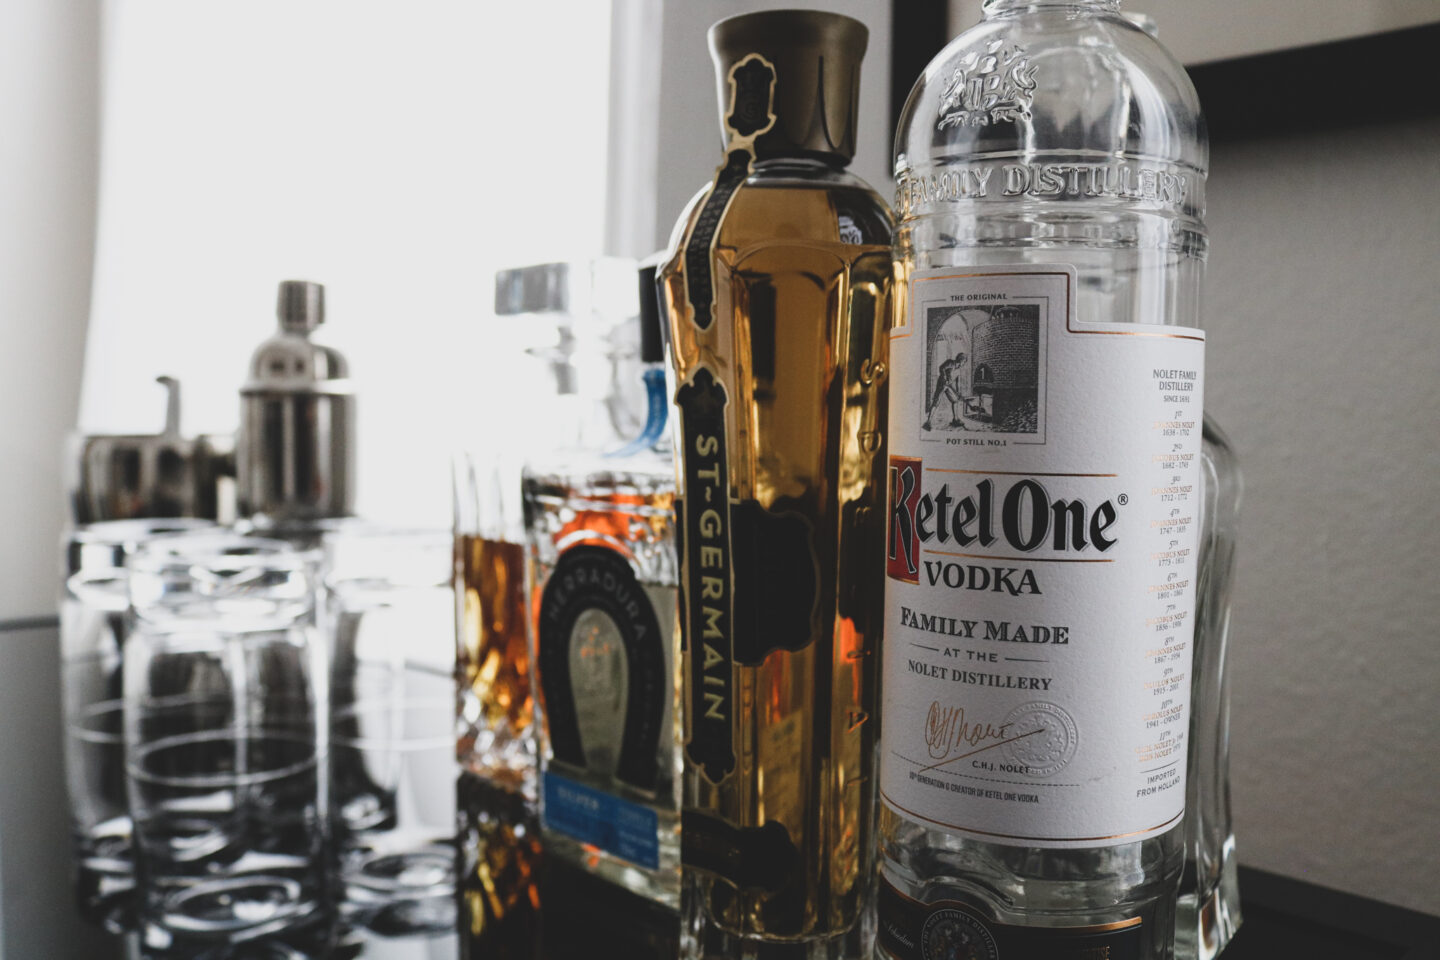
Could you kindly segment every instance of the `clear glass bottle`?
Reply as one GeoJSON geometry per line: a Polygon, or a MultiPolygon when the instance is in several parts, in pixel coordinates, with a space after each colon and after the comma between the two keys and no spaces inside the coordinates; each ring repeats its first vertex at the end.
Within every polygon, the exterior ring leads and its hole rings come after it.
{"type": "Polygon", "coordinates": [[[1202,221],[1208,150],[1198,100],[1184,71],[1156,41],[1120,16],[1118,0],[985,0],[983,20],[940,52],[913,89],[896,134],[897,270],[906,300],[892,338],[891,464],[898,500],[915,495],[907,519],[962,545],[939,547],[968,559],[935,566],[955,575],[933,621],[913,620],[889,549],[881,833],[880,953],[893,958],[918,957],[946,938],[967,937],[981,953],[1026,948],[1065,958],[1110,945],[1116,956],[1170,957],[1185,835],[1180,820],[1191,652],[1198,670],[1205,664],[1195,581],[1204,577],[1195,511],[1214,493],[1215,447],[1201,448],[1199,294],[1207,241],[1202,221]],[[920,633],[942,634],[935,646],[965,660],[945,669],[954,696],[936,701],[925,743],[940,750],[936,764],[910,766],[906,698],[915,700],[904,654],[928,670],[920,633]],[[1052,513],[1036,508],[1009,538],[983,526],[992,489],[995,503],[1041,504],[1037,490],[1057,494],[1052,513]],[[964,638],[966,622],[1049,624],[1049,636],[964,638]],[[1076,621],[1035,620],[1042,591],[1069,597],[1076,621]],[[952,816],[925,815],[904,797],[934,786],[952,816]],[[1018,686],[1013,711],[990,714],[996,687],[1018,686]],[[1164,816],[1112,829],[1091,826],[1151,813],[1160,804],[1164,816]],[[1006,570],[1006,582],[980,589],[976,572],[1006,570]],[[1105,581],[1110,594],[1092,592],[1087,580],[1123,573],[1131,581],[1105,581]],[[970,738],[962,755],[943,747],[948,735],[970,738]],[[1053,541],[1031,536],[1042,522],[1056,528],[1053,541]],[[940,299],[964,322],[946,327],[940,299]],[[949,419],[933,415],[941,396],[951,400],[949,419]],[[1035,590],[1008,588],[1031,573],[1035,590]],[[1093,507],[1088,528],[1068,523],[1093,507]],[[938,516],[958,502],[950,528],[938,516]]]}
{"type": "MultiPolygon", "coordinates": [[[[613,354],[598,367],[582,344],[576,355],[594,370],[590,387],[572,395],[590,410],[584,448],[557,451],[526,466],[523,485],[528,544],[536,576],[531,602],[531,659],[537,681],[541,819],[547,858],[552,865],[564,862],[665,906],[678,936],[679,790],[676,590],[677,576],[673,518],[674,466],[665,425],[667,410],[652,269],[641,272],[641,318],[652,328],[644,361],[650,415],[638,436],[627,443],[613,441],[612,379],[604,368],[627,359],[613,354]]],[[[592,339],[591,351],[616,340],[609,335],[592,339]]],[[[547,915],[547,926],[566,905],[557,901],[547,915]]]]}
{"type": "Polygon", "coordinates": [[[547,372],[555,386],[528,392],[523,412],[508,412],[503,421],[490,424],[490,435],[479,448],[459,454],[454,460],[457,717],[457,757],[465,769],[534,797],[537,747],[534,725],[534,676],[528,648],[526,605],[533,582],[521,500],[521,472],[526,460],[601,445],[615,436],[614,417],[595,403],[594,396],[609,394],[606,382],[614,380],[607,338],[626,325],[619,321],[634,315],[634,264],[628,260],[544,263],[502,271],[496,276],[495,313],[510,324],[505,340],[524,340],[529,357],[544,363],[546,372],[531,372],[543,382],[547,372]]]}
{"type": "Polygon", "coordinates": [[[1230,675],[1228,664],[1230,613],[1242,480],[1236,457],[1225,435],[1209,417],[1205,418],[1200,483],[1201,490],[1200,537],[1185,827],[1185,862],[1181,877],[1175,942],[1177,960],[1212,960],[1221,953],[1242,922],[1230,797],[1229,764],[1230,675]]]}
{"type": "Polygon", "coordinates": [[[681,219],[661,280],[670,329],[680,451],[685,712],[685,762],[682,823],[682,954],[689,956],[859,956],[868,951],[873,929],[865,907],[873,887],[873,772],[880,571],[864,561],[879,550],[883,513],[885,331],[891,304],[890,213],[874,190],[844,169],[853,155],[860,65],[868,37],[864,26],[846,17],[810,11],[774,11],[731,18],[712,27],[709,40],[717,71],[727,156],[713,184],[699,194],[681,219]]]}

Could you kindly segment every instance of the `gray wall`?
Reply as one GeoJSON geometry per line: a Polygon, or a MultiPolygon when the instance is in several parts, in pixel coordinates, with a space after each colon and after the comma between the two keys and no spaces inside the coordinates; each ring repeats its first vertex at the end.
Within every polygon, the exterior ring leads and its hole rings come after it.
{"type": "MultiPolygon", "coordinates": [[[[1432,0],[1224,0],[1121,0],[1122,11],[1148,14],[1155,19],[1167,48],[1186,65],[1257,54],[1400,29],[1440,20],[1440,7],[1432,0]]],[[[979,20],[982,0],[948,0],[951,31],[954,35],[979,20]]]]}
{"type": "Polygon", "coordinates": [[[1209,191],[1212,250],[1207,281],[1207,405],[1237,445],[1247,483],[1233,625],[1233,794],[1241,862],[1433,913],[1440,913],[1440,749],[1440,718],[1433,709],[1440,686],[1440,648],[1434,638],[1440,591],[1433,553],[1440,522],[1440,305],[1435,278],[1440,262],[1440,119],[1214,146],[1209,191]]]}
{"type": "Polygon", "coordinates": [[[0,739],[0,786],[0,955],[15,960],[105,956],[95,935],[80,924],[71,906],[66,809],[59,759],[58,648],[55,628],[22,618],[54,617],[57,592],[58,546],[63,509],[62,440],[74,424],[91,279],[97,171],[100,5],[96,0],[7,0],[0,4],[0,164],[0,522],[0,700],[5,730],[0,739]]]}

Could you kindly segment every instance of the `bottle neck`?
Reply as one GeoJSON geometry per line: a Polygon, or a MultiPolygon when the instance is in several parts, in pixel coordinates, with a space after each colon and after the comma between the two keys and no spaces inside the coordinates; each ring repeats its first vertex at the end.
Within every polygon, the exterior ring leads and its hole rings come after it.
{"type": "Polygon", "coordinates": [[[984,19],[990,19],[1022,12],[1051,8],[1065,8],[1077,14],[1088,15],[1119,14],[1121,0],[983,0],[982,6],[984,19]]]}
{"type": "Polygon", "coordinates": [[[836,154],[825,154],[816,153],[802,156],[798,155],[775,156],[758,158],[754,165],[754,170],[767,172],[778,171],[823,173],[845,170],[849,163],[849,158],[836,154]]]}
{"type": "Polygon", "coordinates": [[[605,353],[603,344],[589,337],[578,339],[568,326],[561,326],[556,346],[531,349],[528,353],[547,362],[551,379],[549,394],[544,401],[548,422],[544,444],[554,450],[605,450],[619,439],[608,405],[613,378],[613,359],[605,353]]]}

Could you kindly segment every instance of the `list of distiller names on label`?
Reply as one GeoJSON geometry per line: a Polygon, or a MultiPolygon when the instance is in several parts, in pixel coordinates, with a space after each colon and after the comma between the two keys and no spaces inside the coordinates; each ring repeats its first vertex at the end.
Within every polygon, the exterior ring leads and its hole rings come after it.
{"type": "Polygon", "coordinates": [[[1140,725],[1146,736],[1134,749],[1142,780],[1135,789],[1139,797],[1169,792],[1184,785],[1182,761],[1185,753],[1194,609],[1198,508],[1201,371],[1195,368],[1154,367],[1150,378],[1162,416],[1150,422],[1151,469],[1146,484],[1148,494],[1150,579],[1146,586],[1145,614],[1141,658],[1144,665],[1144,709],[1140,725]]]}

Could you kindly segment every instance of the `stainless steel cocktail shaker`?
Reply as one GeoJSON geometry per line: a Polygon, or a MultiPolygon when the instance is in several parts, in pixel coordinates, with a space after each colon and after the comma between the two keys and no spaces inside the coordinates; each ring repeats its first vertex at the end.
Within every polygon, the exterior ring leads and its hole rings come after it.
{"type": "Polygon", "coordinates": [[[336,349],[311,341],[310,334],[324,321],[324,287],[304,280],[280,283],[277,310],[279,330],[258,347],[251,360],[250,377],[241,391],[241,422],[237,446],[238,513],[263,529],[281,529],[353,514],[355,447],[355,397],[346,360],[336,349]]]}

